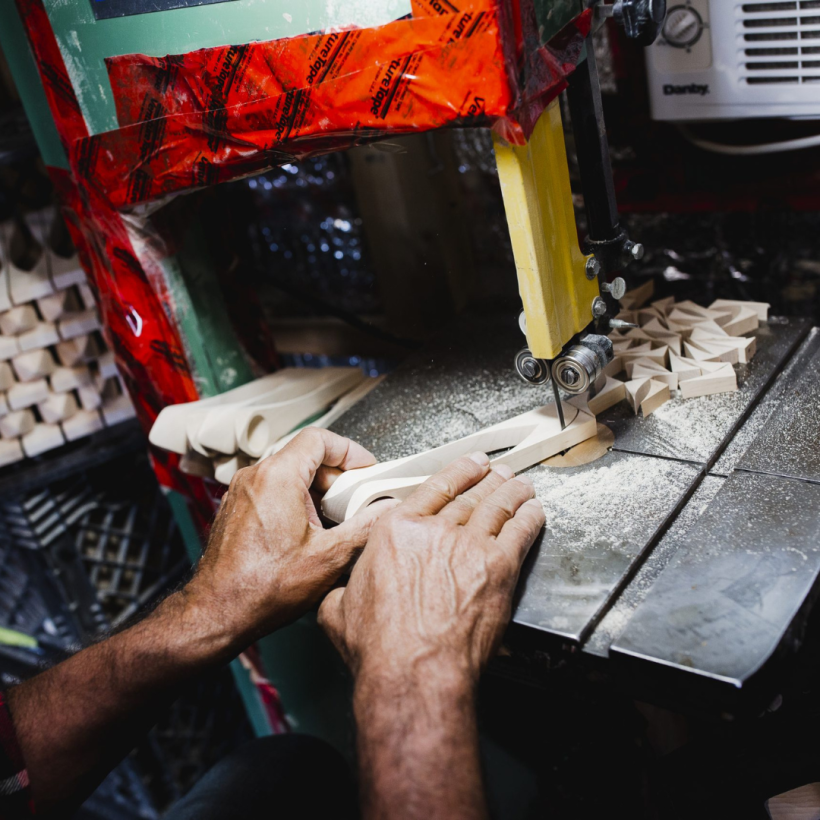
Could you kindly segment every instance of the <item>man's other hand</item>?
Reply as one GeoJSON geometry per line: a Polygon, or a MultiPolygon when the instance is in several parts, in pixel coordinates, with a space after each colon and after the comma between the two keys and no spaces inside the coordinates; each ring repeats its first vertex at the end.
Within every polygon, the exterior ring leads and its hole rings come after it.
{"type": "Polygon", "coordinates": [[[195,598],[198,610],[214,613],[239,644],[249,643],[296,619],[320,601],[350,566],[364,545],[378,517],[398,502],[380,501],[333,529],[324,529],[313,501],[327,490],[339,472],[376,463],[371,453],[352,441],[320,428],[306,428],[278,453],[236,473],[223,499],[204,555],[185,593],[195,598]]]}
{"type": "Polygon", "coordinates": [[[320,607],[319,620],[358,678],[416,680],[442,676],[473,685],[483,667],[497,651],[511,613],[511,603],[523,560],[546,519],[528,478],[516,478],[504,465],[492,470],[484,453],[458,460],[427,480],[405,502],[385,515],[376,526],[346,588],[333,590],[320,607]]]}

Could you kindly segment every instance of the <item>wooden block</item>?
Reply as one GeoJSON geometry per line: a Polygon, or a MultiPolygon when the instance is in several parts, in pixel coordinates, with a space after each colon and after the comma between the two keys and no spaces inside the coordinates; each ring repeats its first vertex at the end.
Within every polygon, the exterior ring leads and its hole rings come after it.
{"type": "Polygon", "coordinates": [[[604,376],[611,377],[617,375],[623,370],[624,366],[623,360],[620,355],[615,355],[611,361],[606,365],[602,372],[604,376]]]}
{"type": "Polygon", "coordinates": [[[669,348],[664,345],[659,347],[653,348],[649,350],[639,350],[635,348],[620,354],[625,364],[638,358],[646,358],[656,360],[660,365],[665,365],[667,361],[669,348]]]}
{"type": "Polygon", "coordinates": [[[18,439],[4,439],[0,441],[0,467],[17,462],[25,458],[25,455],[18,439]]]}
{"type": "Polygon", "coordinates": [[[650,305],[665,315],[675,303],[675,298],[672,296],[650,302],[650,305]]]}
{"type": "Polygon", "coordinates": [[[88,334],[100,329],[100,324],[96,309],[91,309],[78,312],[72,314],[68,314],[58,322],[58,327],[60,338],[67,340],[81,335],[88,334]]]}
{"type": "Polygon", "coordinates": [[[666,367],[655,360],[644,356],[625,361],[624,369],[628,379],[632,379],[634,370],[637,365],[651,365],[662,372],[666,372],[666,367]]]}
{"type": "Polygon", "coordinates": [[[228,486],[236,472],[250,465],[250,459],[242,453],[231,456],[225,456],[214,458],[214,478],[220,483],[228,486]]]}
{"type": "Polygon", "coordinates": [[[21,443],[25,454],[29,457],[34,457],[50,450],[56,449],[66,442],[59,424],[50,424],[40,423],[35,425],[34,429],[25,435],[21,437],[21,443]]]}
{"type": "Polygon", "coordinates": [[[56,292],[48,296],[37,299],[37,307],[42,318],[46,321],[53,322],[61,318],[68,313],[75,313],[81,310],[82,306],[77,293],[74,288],[68,288],[56,292]]]}
{"type": "Polygon", "coordinates": [[[651,388],[651,378],[632,379],[625,383],[626,397],[630,404],[634,413],[638,413],[642,401],[648,394],[651,388]]]}
{"type": "Polygon", "coordinates": [[[36,250],[20,232],[15,230],[8,244],[9,253],[8,266],[8,275],[9,293],[12,304],[22,305],[51,294],[54,290],[50,276],[47,257],[40,245],[36,250]],[[25,244],[26,250],[21,250],[25,244]]]}
{"type": "Polygon", "coordinates": [[[613,343],[613,349],[614,353],[618,354],[627,350],[635,346],[635,340],[631,339],[625,339],[613,343]]]}
{"type": "Polygon", "coordinates": [[[687,357],[698,362],[703,361],[720,361],[720,354],[712,351],[708,351],[702,348],[698,345],[692,342],[684,342],[684,348],[687,357]]]}
{"type": "Polygon", "coordinates": [[[720,355],[718,361],[732,364],[738,363],[738,350],[736,346],[723,344],[716,342],[702,340],[698,340],[697,346],[707,352],[714,352],[720,355]]]}
{"type": "Polygon", "coordinates": [[[214,463],[212,459],[192,450],[188,450],[179,460],[179,467],[180,471],[186,474],[203,478],[214,479],[214,463]]]}
{"type": "Polygon", "coordinates": [[[16,381],[13,370],[9,363],[0,361],[0,391],[7,391],[16,381]]]}
{"type": "Polygon", "coordinates": [[[720,324],[729,321],[732,315],[731,310],[727,309],[723,310],[716,310],[702,307],[690,300],[686,300],[675,304],[675,310],[681,310],[691,314],[702,316],[703,318],[713,320],[720,324]]]}
{"type": "Polygon", "coordinates": [[[20,410],[31,407],[45,400],[49,396],[48,382],[44,379],[24,383],[19,382],[12,386],[6,393],[6,400],[11,411],[20,410]]]}
{"type": "Polygon", "coordinates": [[[97,306],[95,297],[90,285],[86,282],[81,283],[78,287],[78,292],[82,303],[86,310],[95,309],[97,306]]]}
{"type": "Polygon", "coordinates": [[[757,313],[753,310],[749,308],[742,308],[728,323],[722,326],[726,333],[731,336],[740,336],[753,331],[759,327],[759,319],[757,313]]]}
{"type": "Polygon", "coordinates": [[[670,370],[677,375],[679,383],[702,375],[702,363],[670,353],[670,370]]]}
{"type": "Polygon", "coordinates": [[[19,335],[17,339],[19,346],[21,352],[38,349],[56,344],[59,340],[57,329],[54,323],[46,322],[40,322],[32,329],[19,335]]]}
{"type": "Polygon", "coordinates": [[[638,364],[633,368],[632,377],[636,379],[641,378],[650,378],[656,381],[665,383],[669,386],[671,390],[677,389],[679,382],[678,374],[670,371],[658,371],[652,368],[643,366],[638,364]]]}
{"type": "Polygon", "coordinates": [[[705,396],[719,393],[737,391],[736,373],[731,365],[725,364],[718,370],[681,383],[680,388],[682,397],[686,399],[701,396],[705,396]]]}
{"type": "Polygon", "coordinates": [[[73,367],[56,367],[50,378],[51,389],[55,392],[64,392],[68,390],[73,390],[83,386],[92,384],[92,377],[89,368],[85,365],[77,365],[73,367]]]}
{"type": "Polygon", "coordinates": [[[670,400],[670,388],[669,384],[657,381],[654,377],[649,380],[651,386],[649,391],[640,403],[640,409],[643,416],[645,418],[652,414],[658,407],[670,400]]]}
{"type": "Polygon", "coordinates": [[[656,317],[646,323],[642,328],[645,332],[669,333],[669,331],[665,318],[663,320],[656,317]]]}
{"type": "Polygon", "coordinates": [[[48,256],[49,265],[53,284],[55,289],[64,289],[76,285],[80,285],[86,282],[86,274],[82,267],[76,254],[69,257],[64,257],[50,250],[48,256]]]}
{"type": "Polygon", "coordinates": [[[711,332],[710,333],[715,336],[727,336],[729,335],[724,328],[712,320],[705,319],[692,326],[690,338],[693,338],[696,330],[711,332]]]}
{"type": "Polygon", "coordinates": [[[85,437],[104,428],[104,424],[100,412],[96,410],[88,411],[80,409],[74,414],[62,422],[61,426],[66,439],[72,441],[85,437]]]}
{"type": "Polygon", "coordinates": [[[820,820],[820,783],[815,782],[789,790],[767,800],[765,806],[771,820],[820,820]]]}
{"type": "Polygon", "coordinates": [[[88,362],[110,353],[110,351],[101,352],[97,337],[92,334],[85,334],[69,340],[58,342],[55,347],[58,359],[63,366],[71,366],[88,362]]]}
{"type": "Polygon", "coordinates": [[[690,324],[679,323],[674,321],[668,317],[666,323],[669,331],[679,335],[684,339],[690,336],[692,329],[692,325],[690,324]]]}
{"type": "MultiPolygon", "coordinates": [[[[717,299],[708,308],[715,310],[726,308],[734,311],[738,311],[742,308],[746,308],[754,311],[758,317],[759,321],[767,321],[770,307],[769,303],[746,301],[739,300],[717,299]]],[[[733,316],[737,314],[733,313],[733,316]]]]}
{"type": "Polygon", "coordinates": [[[743,363],[750,362],[756,352],[756,337],[731,337],[727,336],[712,341],[724,345],[732,345],[738,350],[738,362],[743,363]]]}
{"type": "Polygon", "coordinates": [[[100,390],[93,384],[81,386],[77,388],[77,392],[81,405],[84,410],[95,410],[101,407],[103,402],[100,390]]]}
{"type": "Polygon", "coordinates": [[[8,276],[9,270],[8,257],[6,245],[6,228],[5,224],[0,224],[0,313],[4,312],[12,308],[9,292],[9,285],[8,276]]]}
{"type": "Polygon", "coordinates": [[[36,417],[31,409],[27,408],[13,411],[0,418],[0,436],[6,439],[14,439],[24,435],[34,429],[36,422],[36,417]]]}
{"type": "Polygon", "coordinates": [[[430,475],[461,456],[475,451],[490,452],[511,448],[493,460],[494,465],[504,464],[516,473],[557,453],[596,435],[597,425],[594,415],[565,402],[563,409],[567,426],[562,431],[556,407],[551,404],[533,410],[432,450],[341,474],[322,499],[322,509],[326,517],[337,522],[345,520],[376,499],[383,497],[404,498],[430,475]]]}
{"type": "Polygon", "coordinates": [[[97,361],[98,371],[101,377],[105,379],[119,376],[119,372],[115,362],[113,351],[107,350],[99,354],[97,361]]]}
{"type": "Polygon", "coordinates": [[[111,426],[135,417],[136,411],[119,378],[108,379],[101,393],[102,403],[101,411],[106,425],[111,426]]]}
{"type": "Polygon", "coordinates": [[[651,279],[640,286],[631,290],[626,292],[621,302],[622,307],[632,310],[636,310],[642,307],[651,299],[654,294],[654,280],[651,279]]]}
{"type": "Polygon", "coordinates": [[[645,334],[650,337],[655,343],[667,346],[670,350],[675,352],[679,355],[682,349],[682,339],[680,335],[668,331],[664,333],[649,331],[645,334]]]}
{"type": "Polygon", "coordinates": [[[594,396],[589,398],[587,404],[589,409],[594,415],[598,415],[626,397],[625,384],[619,380],[607,376],[604,387],[594,396]]]}
{"type": "Polygon", "coordinates": [[[63,421],[74,415],[78,410],[78,404],[73,392],[66,392],[62,393],[51,393],[46,400],[38,404],[38,410],[43,421],[51,424],[63,421]]]}
{"type": "Polygon", "coordinates": [[[648,322],[660,320],[665,315],[653,307],[648,307],[637,310],[638,320],[638,325],[643,326],[648,322]]]}
{"type": "Polygon", "coordinates": [[[7,415],[9,411],[9,409],[5,393],[0,393],[0,417],[7,415]]]}
{"type": "Polygon", "coordinates": [[[0,315],[0,331],[7,336],[16,336],[22,333],[30,330],[36,327],[39,321],[36,311],[31,304],[25,304],[14,307],[0,315]]]}
{"type": "Polygon", "coordinates": [[[631,310],[621,310],[616,316],[615,318],[630,323],[637,324],[637,311],[631,310]]]}
{"type": "Polygon", "coordinates": [[[20,352],[20,349],[17,337],[0,335],[0,361],[7,361],[20,352]]]}
{"type": "Polygon", "coordinates": [[[53,357],[48,349],[38,349],[18,354],[12,359],[11,363],[18,380],[22,382],[28,382],[43,378],[52,374],[56,366],[53,357]]]}

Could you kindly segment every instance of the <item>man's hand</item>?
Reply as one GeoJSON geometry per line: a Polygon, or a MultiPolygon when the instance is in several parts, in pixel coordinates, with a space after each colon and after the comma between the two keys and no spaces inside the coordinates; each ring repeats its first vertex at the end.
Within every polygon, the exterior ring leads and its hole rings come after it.
{"type": "Polygon", "coordinates": [[[376,503],[334,529],[323,529],[313,499],[326,491],[339,471],[368,466],[376,462],[372,454],[354,442],[323,429],[306,428],[278,453],[236,473],[221,504],[204,557],[186,591],[201,607],[214,613],[242,646],[300,617],[323,598],[359,553],[379,515],[397,504],[393,501],[376,503]]]}
{"type": "Polygon", "coordinates": [[[484,666],[497,650],[510,617],[512,597],[523,560],[544,522],[544,512],[527,477],[513,478],[508,467],[489,470],[485,454],[459,460],[426,481],[405,502],[385,515],[376,527],[346,589],[331,591],[320,609],[320,621],[353,670],[404,675],[417,667],[430,669],[430,662],[475,681],[484,666]]]}
{"type": "Polygon", "coordinates": [[[508,467],[491,470],[486,455],[478,454],[453,463],[420,486],[405,502],[383,516],[375,528],[346,588],[331,591],[319,610],[320,621],[356,676],[354,707],[357,723],[363,809],[365,818],[474,820],[486,817],[478,754],[474,690],[481,669],[496,652],[511,614],[511,603],[522,563],[544,522],[544,513],[527,478],[514,479],[508,467]]]}

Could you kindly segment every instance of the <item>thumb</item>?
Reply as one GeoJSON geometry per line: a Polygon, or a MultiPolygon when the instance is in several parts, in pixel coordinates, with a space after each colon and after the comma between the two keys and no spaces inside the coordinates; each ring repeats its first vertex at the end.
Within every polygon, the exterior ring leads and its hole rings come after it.
{"type": "Polygon", "coordinates": [[[400,501],[396,499],[386,498],[378,501],[359,511],[356,515],[325,532],[332,538],[339,549],[350,557],[355,551],[364,547],[373,528],[381,516],[398,506],[400,501]]]}
{"type": "Polygon", "coordinates": [[[318,613],[318,623],[336,647],[338,651],[342,654],[343,644],[342,637],[344,633],[344,613],[342,604],[345,591],[345,587],[338,587],[330,591],[320,605],[318,613]]]}

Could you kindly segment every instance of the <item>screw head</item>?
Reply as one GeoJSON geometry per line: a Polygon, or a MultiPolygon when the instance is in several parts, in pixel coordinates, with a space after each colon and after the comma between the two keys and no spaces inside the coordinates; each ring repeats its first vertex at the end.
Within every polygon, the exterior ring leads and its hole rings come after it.
{"type": "Polygon", "coordinates": [[[634,243],[631,248],[630,252],[634,260],[638,261],[642,259],[645,254],[645,250],[644,246],[640,243],[634,243]]]}
{"type": "Polygon", "coordinates": [[[620,301],[626,293],[626,284],[624,278],[618,277],[610,283],[603,283],[600,288],[606,292],[609,292],[616,301],[620,301]]]}
{"type": "Polygon", "coordinates": [[[580,380],[580,375],[574,367],[566,366],[561,370],[561,378],[564,383],[570,386],[577,384],[580,380]]]}
{"type": "Polygon", "coordinates": [[[587,260],[585,269],[586,273],[586,277],[590,280],[597,278],[602,269],[601,263],[593,256],[587,260]]]}
{"type": "Polygon", "coordinates": [[[592,307],[592,313],[593,317],[598,318],[606,315],[607,310],[607,306],[605,300],[599,296],[593,300],[592,307]]]}
{"type": "Polygon", "coordinates": [[[538,370],[538,366],[534,359],[531,358],[525,359],[521,362],[521,370],[523,375],[529,378],[534,377],[538,370]]]}

